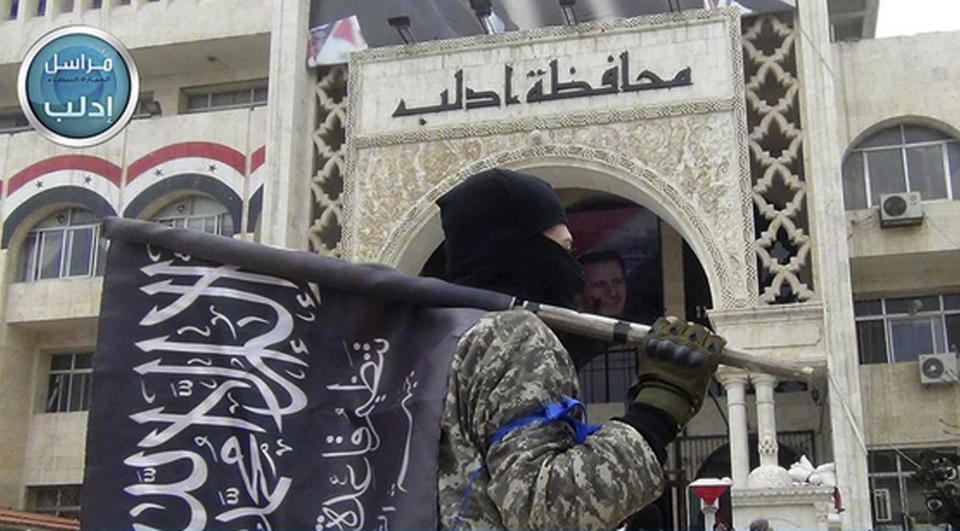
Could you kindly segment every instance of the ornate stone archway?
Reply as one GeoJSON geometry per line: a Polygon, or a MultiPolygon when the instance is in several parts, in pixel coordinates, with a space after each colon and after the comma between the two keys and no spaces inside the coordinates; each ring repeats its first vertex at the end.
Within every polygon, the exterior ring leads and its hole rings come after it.
{"type": "MultiPolygon", "coordinates": [[[[386,243],[375,257],[376,261],[395,266],[408,273],[415,274],[442,241],[438,212],[434,202],[441,195],[469,176],[489,168],[502,167],[523,171],[540,176],[559,189],[570,187],[587,188],[608,193],[629,199],[650,209],[677,230],[693,248],[707,272],[713,300],[724,301],[723,307],[743,307],[756,280],[756,273],[752,262],[725,255],[723,247],[743,248],[750,252],[749,240],[740,240],[747,235],[711,229],[717,214],[714,208],[706,209],[696,203],[695,198],[685,197],[647,165],[605,150],[567,145],[543,144],[545,133],[535,131],[527,135],[528,146],[495,154],[466,165],[451,175],[444,177],[408,209],[386,239],[386,243]]],[[[726,227],[736,227],[735,223],[727,223],[726,227]]]]}

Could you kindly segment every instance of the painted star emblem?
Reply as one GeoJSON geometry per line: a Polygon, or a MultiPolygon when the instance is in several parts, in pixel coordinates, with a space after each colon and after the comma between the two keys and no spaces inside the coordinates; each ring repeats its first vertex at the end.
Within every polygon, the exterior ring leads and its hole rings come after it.
{"type": "Polygon", "coordinates": [[[216,172],[217,168],[217,165],[215,164],[210,164],[208,167],[208,171],[211,172],[216,172]]]}
{"type": "Polygon", "coordinates": [[[84,178],[84,184],[90,184],[92,181],[92,177],[89,175],[85,175],[84,178]]]}
{"type": "Polygon", "coordinates": [[[154,175],[157,177],[161,177],[163,174],[162,170],[159,168],[158,168],[154,171],[154,175]]]}
{"type": "Polygon", "coordinates": [[[36,183],[36,188],[42,188],[43,184],[42,181],[38,180],[36,183]]]}

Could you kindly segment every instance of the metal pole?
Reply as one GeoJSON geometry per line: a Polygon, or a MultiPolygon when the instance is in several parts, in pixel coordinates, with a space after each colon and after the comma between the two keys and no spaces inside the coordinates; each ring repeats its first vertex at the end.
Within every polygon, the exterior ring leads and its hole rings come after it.
{"type": "MultiPolygon", "coordinates": [[[[593,314],[583,313],[560,307],[535,303],[522,303],[520,306],[531,311],[552,328],[610,342],[638,346],[650,330],[650,326],[610,318],[593,314]]],[[[761,372],[793,380],[798,380],[811,383],[815,370],[812,366],[803,366],[787,362],[766,359],[751,353],[735,349],[727,346],[721,355],[719,363],[753,372],[761,372]]]]}

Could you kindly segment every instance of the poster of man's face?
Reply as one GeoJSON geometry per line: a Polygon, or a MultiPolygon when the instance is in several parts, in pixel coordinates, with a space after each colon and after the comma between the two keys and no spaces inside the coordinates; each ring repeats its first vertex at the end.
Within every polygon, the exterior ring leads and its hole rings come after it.
{"type": "Polygon", "coordinates": [[[589,312],[612,317],[619,317],[623,314],[627,298],[626,276],[622,260],[614,251],[599,251],[591,253],[587,253],[579,258],[584,270],[584,288],[581,295],[581,301],[582,309],[589,312]]]}
{"type": "Polygon", "coordinates": [[[568,213],[568,223],[574,238],[574,252],[584,269],[584,287],[579,297],[580,310],[591,313],[647,323],[662,314],[662,280],[658,217],[644,207],[599,208],[568,213]]]}

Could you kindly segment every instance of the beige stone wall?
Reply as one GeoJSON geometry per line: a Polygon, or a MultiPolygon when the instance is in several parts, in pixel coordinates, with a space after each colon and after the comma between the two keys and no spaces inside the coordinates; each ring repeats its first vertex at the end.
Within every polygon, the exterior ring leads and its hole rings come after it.
{"type": "MultiPolygon", "coordinates": [[[[845,151],[876,130],[903,121],[927,125],[960,137],[960,95],[956,90],[960,74],[952,59],[960,50],[957,31],[835,44],[834,49],[841,84],[837,90],[843,102],[843,120],[840,124],[845,151]]],[[[946,200],[924,201],[924,223],[914,226],[881,228],[877,208],[847,212],[846,219],[851,262],[851,278],[854,295],[857,299],[957,292],[960,288],[957,266],[960,261],[960,242],[955,235],[960,222],[960,202],[946,200]]],[[[951,434],[942,422],[956,424],[960,389],[957,385],[921,386],[916,362],[860,366],[865,435],[870,448],[895,447],[918,447],[956,443],[957,433],[951,434]]]]}
{"type": "Polygon", "coordinates": [[[885,121],[904,117],[931,120],[950,129],[955,135],[960,128],[960,94],[956,89],[960,81],[960,70],[955,67],[955,59],[960,51],[960,40],[957,32],[939,32],[907,37],[899,37],[867,40],[834,44],[839,77],[838,94],[842,99],[845,114],[844,121],[839,124],[847,143],[846,148],[873,128],[885,121]]]}
{"type": "Polygon", "coordinates": [[[88,412],[73,412],[71,413],[42,413],[33,415],[31,419],[26,455],[23,464],[23,480],[25,485],[76,484],[82,483],[86,440],[86,425],[88,418],[88,412]]]}
{"type": "Polygon", "coordinates": [[[861,389],[864,401],[866,437],[872,448],[944,446],[956,446],[960,433],[960,396],[960,385],[952,384],[922,385],[920,380],[917,362],[902,363],[866,365],[860,367],[861,389]]]}

